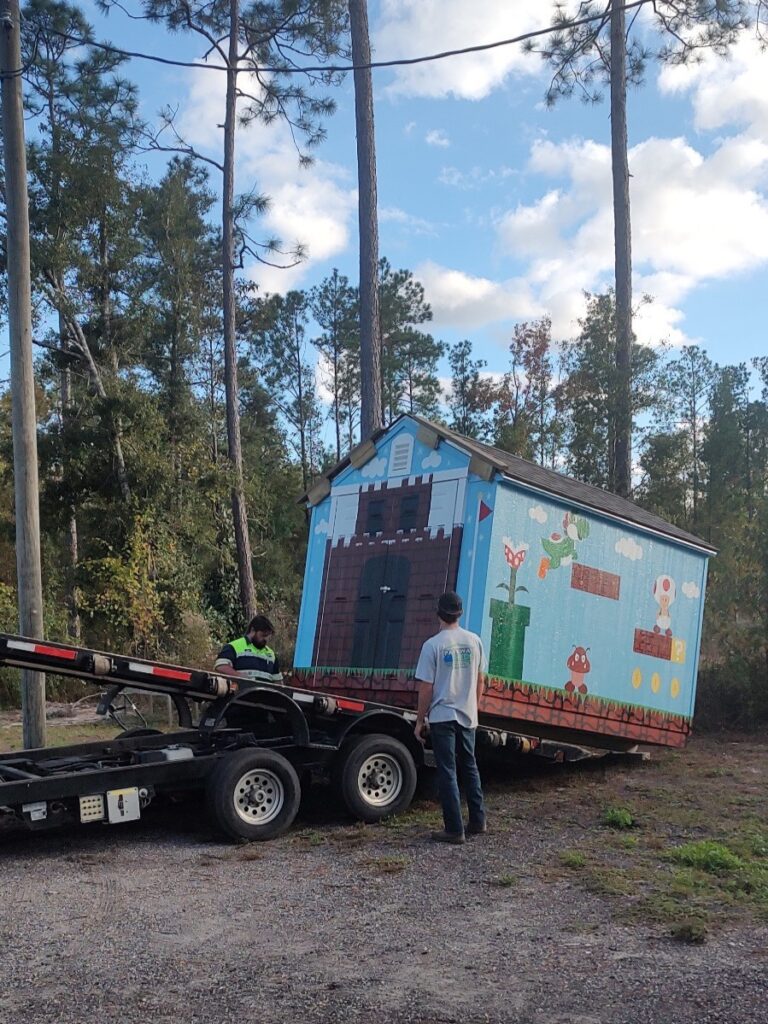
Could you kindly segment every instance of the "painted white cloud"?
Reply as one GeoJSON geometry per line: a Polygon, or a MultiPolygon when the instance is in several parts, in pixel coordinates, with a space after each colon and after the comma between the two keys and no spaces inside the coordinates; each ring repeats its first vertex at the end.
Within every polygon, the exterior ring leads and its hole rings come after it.
{"type": "Polygon", "coordinates": [[[421,465],[423,469],[437,469],[442,463],[442,457],[436,450],[432,450],[422,461],[421,465]]]}
{"type": "Polygon", "coordinates": [[[387,458],[383,457],[372,459],[363,466],[361,470],[361,475],[366,478],[371,478],[380,476],[385,472],[387,465],[387,458]]]}
{"type": "Polygon", "coordinates": [[[698,598],[700,595],[700,588],[694,581],[688,581],[683,583],[681,588],[683,593],[687,598],[692,599],[698,598]]]}
{"type": "Polygon", "coordinates": [[[624,537],[616,542],[615,547],[616,552],[632,561],[636,561],[642,559],[643,555],[643,549],[632,537],[624,537]]]}
{"type": "Polygon", "coordinates": [[[543,525],[548,520],[548,515],[541,505],[536,505],[528,509],[528,514],[531,519],[543,525]]]}
{"type": "MultiPolygon", "coordinates": [[[[269,127],[258,123],[238,130],[236,142],[236,192],[243,193],[254,187],[271,200],[267,212],[253,222],[253,234],[258,240],[276,236],[287,250],[298,244],[305,246],[307,259],[292,269],[273,268],[254,262],[246,271],[263,291],[284,292],[299,285],[312,261],[328,259],[341,252],[348,246],[357,206],[355,186],[348,169],[318,159],[309,169],[300,167],[289,129],[284,123],[277,122],[269,127]]],[[[223,109],[225,84],[224,76],[204,71],[189,71],[183,78],[187,91],[186,99],[182,102],[178,122],[179,132],[186,141],[214,159],[221,159],[223,109]]],[[[221,188],[219,173],[213,170],[211,180],[214,188],[221,188]]],[[[272,262],[281,263],[281,256],[267,256],[272,262]]],[[[249,88],[246,78],[242,80],[243,89],[249,88]]]]}
{"type": "MultiPolygon", "coordinates": [[[[496,0],[435,0],[382,0],[378,16],[372,31],[374,49],[379,59],[425,55],[514,37],[526,31],[546,26],[551,19],[551,9],[539,0],[517,0],[513,3],[496,0]]],[[[537,74],[542,70],[540,57],[525,54],[519,43],[494,49],[396,69],[393,83],[385,90],[392,95],[442,97],[450,95],[473,100],[481,99],[498,86],[512,73],[537,74]]]]}
{"type": "Polygon", "coordinates": [[[316,535],[329,534],[330,532],[330,520],[321,520],[316,526],[314,532],[316,535]]]}
{"type": "Polygon", "coordinates": [[[440,129],[431,129],[425,136],[425,142],[429,145],[435,147],[446,148],[450,146],[450,139],[444,130],[440,129]]]}

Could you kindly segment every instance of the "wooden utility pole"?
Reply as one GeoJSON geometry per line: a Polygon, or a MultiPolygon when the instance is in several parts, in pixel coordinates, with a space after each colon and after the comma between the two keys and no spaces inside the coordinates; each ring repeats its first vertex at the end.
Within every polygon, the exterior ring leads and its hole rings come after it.
{"type": "MultiPolygon", "coordinates": [[[[38,639],[44,636],[39,523],[39,497],[35,400],[32,351],[31,294],[28,195],[22,95],[19,0],[0,0],[0,75],[2,79],[2,112],[7,224],[7,261],[15,501],[17,569],[20,633],[38,639]]],[[[42,673],[22,669],[23,740],[26,747],[45,746],[45,681],[42,673]]]]}
{"type": "Polygon", "coordinates": [[[378,294],[378,246],[377,187],[372,82],[371,70],[368,66],[371,60],[368,24],[367,0],[349,0],[349,8],[354,76],[359,196],[360,294],[361,395],[361,440],[365,440],[382,426],[381,339],[378,294]]]}

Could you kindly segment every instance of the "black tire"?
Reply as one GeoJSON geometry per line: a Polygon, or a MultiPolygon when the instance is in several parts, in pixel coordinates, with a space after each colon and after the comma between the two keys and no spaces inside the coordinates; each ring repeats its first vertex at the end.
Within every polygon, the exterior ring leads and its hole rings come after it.
{"type": "Polygon", "coordinates": [[[346,808],[357,819],[371,823],[404,812],[412,801],[417,781],[417,772],[413,756],[402,742],[384,734],[373,734],[353,737],[342,745],[334,770],[334,780],[346,808]]]}
{"type": "Polygon", "coordinates": [[[295,770],[288,760],[278,753],[268,750],[248,749],[236,751],[223,757],[209,778],[206,791],[208,810],[215,825],[230,838],[257,841],[275,838],[289,829],[298,812],[301,796],[301,787],[295,770]]]}
{"type": "Polygon", "coordinates": [[[121,739],[139,737],[144,737],[162,735],[162,731],[157,729],[146,727],[137,727],[123,730],[117,734],[116,739],[121,739]]]}

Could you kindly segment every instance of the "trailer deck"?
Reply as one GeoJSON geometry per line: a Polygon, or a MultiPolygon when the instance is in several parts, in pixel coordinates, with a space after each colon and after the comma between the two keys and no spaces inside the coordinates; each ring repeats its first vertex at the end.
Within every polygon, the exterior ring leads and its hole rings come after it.
{"type": "MultiPolygon", "coordinates": [[[[232,838],[267,839],[289,829],[298,809],[302,789],[316,773],[330,777],[351,814],[367,822],[405,811],[413,796],[418,770],[431,756],[413,735],[413,710],[274,683],[252,682],[244,678],[0,633],[0,664],[73,676],[104,689],[101,707],[124,687],[170,695],[178,717],[178,730],[163,733],[150,729],[127,730],[115,739],[0,754],[0,805],[35,830],[78,821],[117,823],[136,819],[158,793],[202,789],[214,824],[232,838]]],[[[480,728],[480,743],[513,751],[555,756],[537,740],[496,729],[480,728]]]]}

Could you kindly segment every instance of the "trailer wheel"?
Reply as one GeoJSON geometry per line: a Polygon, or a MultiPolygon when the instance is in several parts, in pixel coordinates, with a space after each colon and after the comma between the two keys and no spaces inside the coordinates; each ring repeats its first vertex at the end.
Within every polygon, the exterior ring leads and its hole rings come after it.
{"type": "Polygon", "coordinates": [[[285,832],[294,821],[300,804],[301,788],[296,771],[287,759],[274,751],[253,749],[237,751],[224,757],[210,776],[207,788],[207,801],[209,811],[217,827],[232,839],[264,840],[273,838],[285,832]]]}
{"type": "Polygon", "coordinates": [[[348,810],[357,818],[366,822],[374,822],[402,812],[410,805],[417,784],[417,772],[413,757],[404,744],[386,734],[371,734],[351,738],[342,746],[334,773],[337,786],[348,810]]]}

